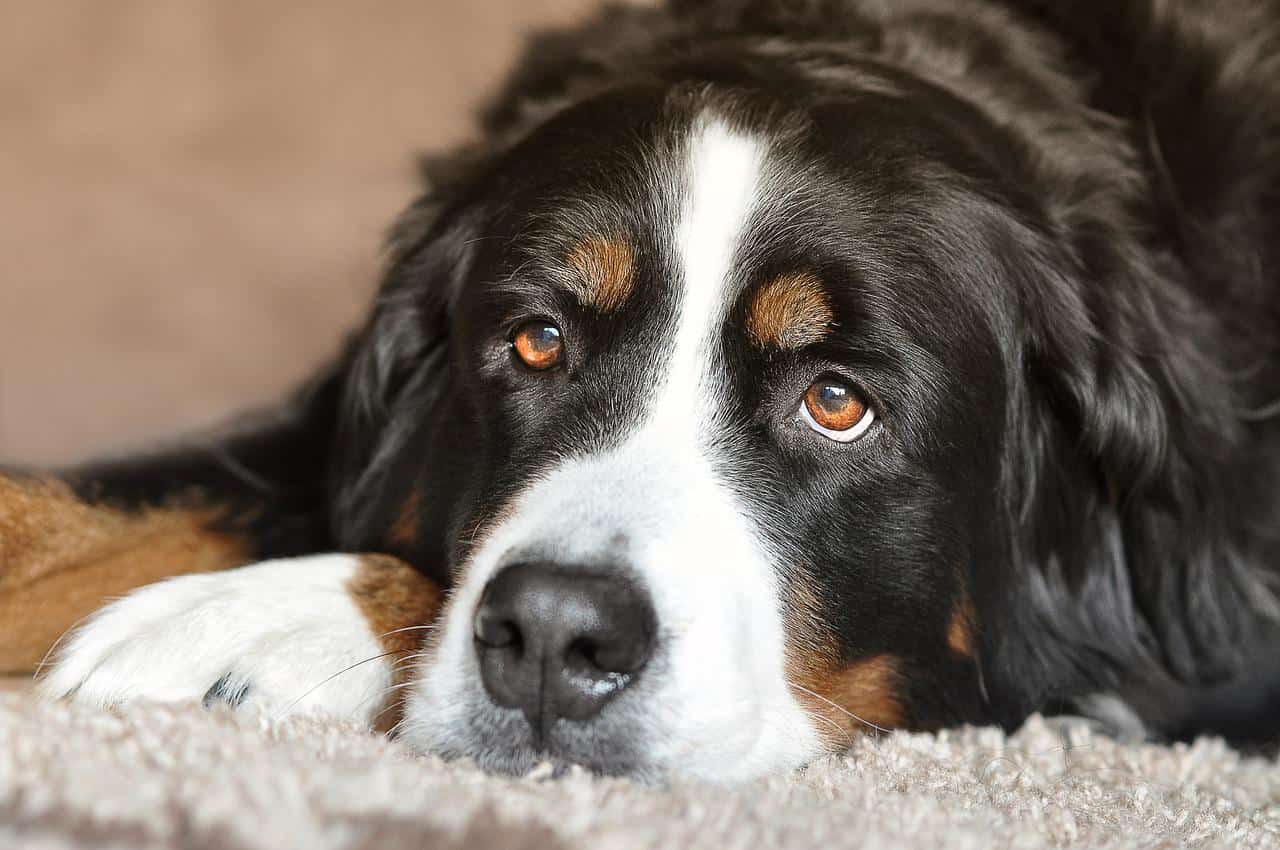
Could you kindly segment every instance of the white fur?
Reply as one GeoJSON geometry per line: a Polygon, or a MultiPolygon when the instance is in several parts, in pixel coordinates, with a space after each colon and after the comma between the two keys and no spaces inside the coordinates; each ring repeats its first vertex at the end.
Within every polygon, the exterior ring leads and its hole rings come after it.
{"type": "Polygon", "coordinates": [[[681,220],[676,230],[676,250],[683,274],[683,289],[673,351],[665,373],[663,387],[649,413],[648,427],[681,432],[682,442],[696,441],[695,433],[712,427],[719,393],[715,357],[725,316],[736,291],[731,277],[738,240],[753,209],[765,153],[759,142],[732,132],[719,122],[696,127],[690,146],[687,182],[681,220]]]}
{"type": "Polygon", "coordinates": [[[813,723],[791,693],[784,675],[784,640],[774,560],[748,514],[722,481],[731,471],[713,449],[724,430],[717,417],[722,368],[715,357],[726,315],[736,293],[732,268],[744,225],[750,218],[768,154],[763,143],[714,121],[696,124],[688,148],[681,219],[674,230],[676,255],[683,272],[682,304],[661,381],[640,426],[615,450],[569,460],[529,487],[473,559],[449,607],[440,644],[408,698],[403,732],[408,742],[424,749],[456,749],[466,741],[467,707],[480,685],[472,638],[472,618],[485,584],[513,551],[580,564],[616,555],[636,570],[653,596],[665,661],[660,672],[642,677],[625,698],[640,701],[647,759],[657,768],[710,780],[735,781],[797,766],[820,749],[813,723]]]}
{"type": "Polygon", "coordinates": [[[47,696],[102,706],[143,700],[165,702],[200,700],[223,677],[247,688],[245,703],[281,715],[315,712],[369,724],[383,707],[391,680],[391,658],[378,658],[384,650],[347,589],[360,563],[349,555],[324,555],[266,562],[224,572],[177,577],[141,588],[104,608],[65,639],[40,686],[47,696]]]}

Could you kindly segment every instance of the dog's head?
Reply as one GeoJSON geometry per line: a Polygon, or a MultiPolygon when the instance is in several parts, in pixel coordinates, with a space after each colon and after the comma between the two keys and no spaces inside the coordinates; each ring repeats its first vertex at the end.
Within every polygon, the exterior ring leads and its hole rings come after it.
{"type": "Polygon", "coordinates": [[[1113,550],[1123,519],[1115,501],[1148,488],[1170,463],[1165,410],[1176,371],[1154,372],[1138,353],[1165,321],[1126,223],[1134,186],[1122,156],[1079,157],[1071,145],[1115,152],[1110,129],[1084,114],[1064,119],[1044,147],[1008,116],[1010,104],[986,104],[885,65],[797,68],[765,52],[741,62],[708,58],[574,97],[551,114],[525,120],[452,168],[401,221],[376,312],[350,361],[334,523],[345,546],[386,548],[410,559],[452,591],[408,698],[403,733],[422,747],[514,771],[545,758],[629,774],[740,778],[795,765],[865,729],[1015,719],[1047,699],[1113,683],[1137,658],[1165,652],[1161,667],[1201,664],[1206,644],[1143,564],[1113,550]]]}

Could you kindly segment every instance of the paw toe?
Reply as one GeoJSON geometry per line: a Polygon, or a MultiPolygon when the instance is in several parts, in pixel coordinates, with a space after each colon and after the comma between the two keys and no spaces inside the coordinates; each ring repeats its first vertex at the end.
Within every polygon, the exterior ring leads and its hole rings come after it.
{"type": "Polygon", "coordinates": [[[224,704],[232,708],[238,708],[245,702],[251,690],[249,682],[245,679],[228,672],[218,679],[205,693],[201,701],[202,705],[207,709],[219,704],[224,704]]]}

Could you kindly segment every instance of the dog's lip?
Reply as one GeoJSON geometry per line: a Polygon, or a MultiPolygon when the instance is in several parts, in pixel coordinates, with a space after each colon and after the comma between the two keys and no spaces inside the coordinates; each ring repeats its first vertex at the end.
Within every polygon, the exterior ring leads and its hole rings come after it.
{"type": "Polygon", "coordinates": [[[600,776],[639,778],[649,772],[628,761],[595,763],[563,756],[544,749],[521,749],[508,755],[507,762],[512,769],[519,765],[518,769],[505,771],[524,778],[541,779],[559,779],[577,770],[600,776]]]}
{"type": "Polygon", "coordinates": [[[447,760],[469,759],[486,771],[517,777],[558,778],[578,769],[600,776],[619,777],[648,782],[659,780],[665,773],[659,766],[646,761],[643,752],[627,745],[635,740],[623,728],[592,743],[578,739],[561,725],[573,721],[559,721],[549,740],[536,740],[522,717],[517,728],[478,730],[473,719],[470,733],[454,746],[435,750],[435,754],[447,760]]]}
{"type": "Polygon", "coordinates": [[[653,766],[646,765],[628,758],[587,759],[560,752],[556,748],[534,747],[521,743],[508,743],[503,746],[488,746],[476,752],[463,751],[436,753],[447,760],[468,759],[485,771],[525,779],[559,779],[578,771],[604,777],[627,778],[643,782],[656,781],[662,773],[653,766]]]}

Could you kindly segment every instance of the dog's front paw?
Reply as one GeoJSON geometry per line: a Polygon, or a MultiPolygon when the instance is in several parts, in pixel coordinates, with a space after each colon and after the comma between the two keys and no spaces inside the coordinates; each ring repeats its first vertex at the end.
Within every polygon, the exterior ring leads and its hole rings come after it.
{"type": "Polygon", "coordinates": [[[259,707],[278,715],[313,711],[372,725],[389,700],[393,663],[351,591],[363,565],[360,558],[344,555],[326,555],[268,562],[224,572],[174,578],[142,588],[105,607],[67,637],[39,686],[47,695],[105,707],[137,701],[197,701],[259,707]]]}

